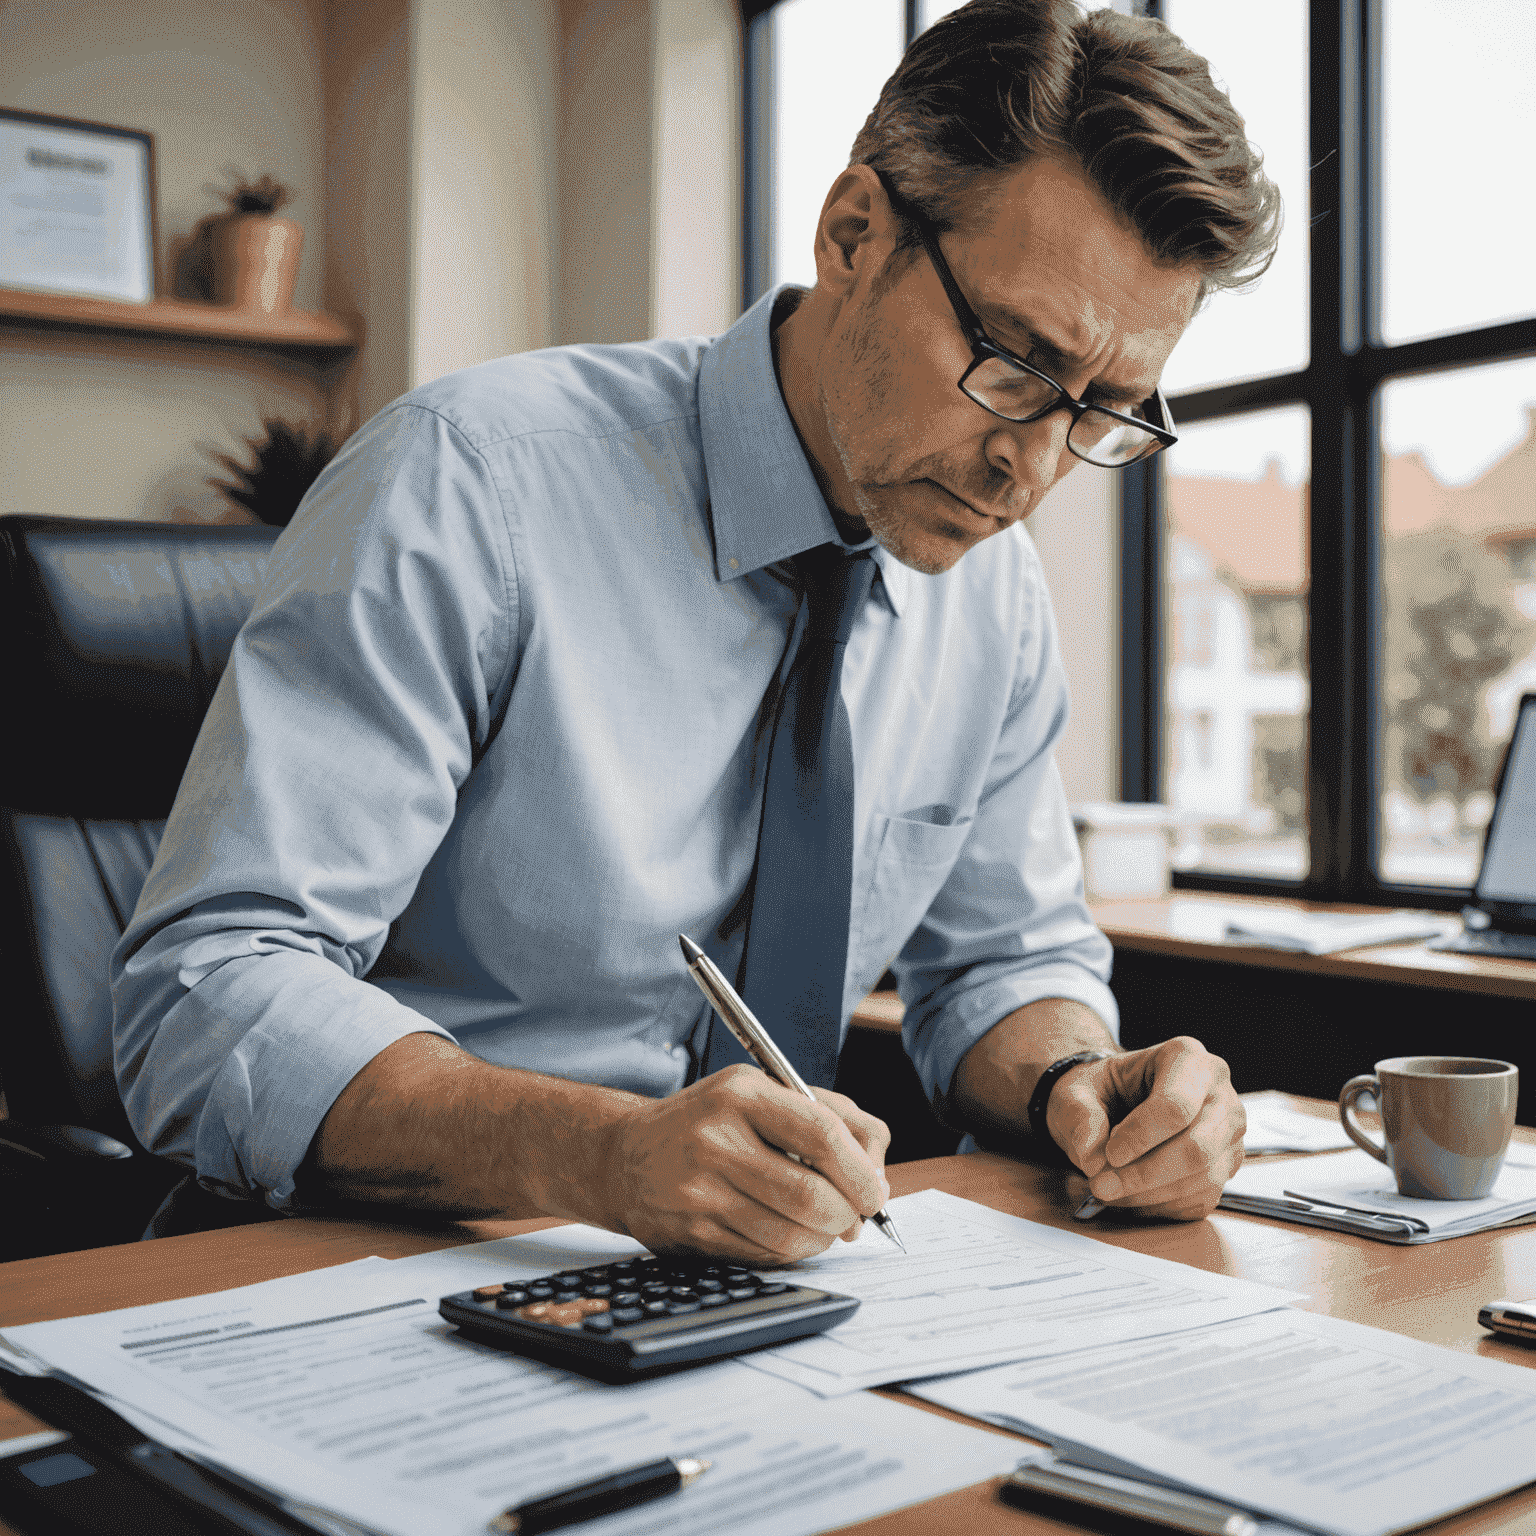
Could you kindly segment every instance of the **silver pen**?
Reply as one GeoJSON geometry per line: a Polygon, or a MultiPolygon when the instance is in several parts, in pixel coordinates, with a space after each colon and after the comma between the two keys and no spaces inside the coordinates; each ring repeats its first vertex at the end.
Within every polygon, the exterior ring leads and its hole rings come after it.
{"type": "Polygon", "coordinates": [[[1246,1511],[1205,1496],[1062,1461],[1047,1451],[1020,1463],[1004,1486],[1005,1499],[1011,1489],[1068,1501],[1162,1525],[1201,1536],[1257,1536],[1258,1522],[1246,1511]]]}
{"type": "MultiPolygon", "coordinates": [[[[815,1095],[721,971],[697,944],[685,935],[679,934],[679,943],[692,978],[740,1044],[770,1078],[816,1102],[815,1095]]],[[[889,1214],[882,1208],[871,1218],[880,1230],[905,1253],[906,1249],[889,1214]]]]}

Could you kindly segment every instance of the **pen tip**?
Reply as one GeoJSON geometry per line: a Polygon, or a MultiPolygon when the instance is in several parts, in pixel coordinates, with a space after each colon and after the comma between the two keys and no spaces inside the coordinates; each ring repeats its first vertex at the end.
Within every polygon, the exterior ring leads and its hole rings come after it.
{"type": "Polygon", "coordinates": [[[690,966],[703,956],[703,951],[695,942],[685,935],[679,933],[678,940],[685,960],[690,966]]]}

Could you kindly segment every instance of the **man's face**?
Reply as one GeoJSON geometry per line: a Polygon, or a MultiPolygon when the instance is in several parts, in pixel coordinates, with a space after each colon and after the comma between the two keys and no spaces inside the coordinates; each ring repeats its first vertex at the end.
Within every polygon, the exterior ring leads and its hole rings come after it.
{"type": "MultiPolygon", "coordinates": [[[[834,509],[862,522],[901,563],[930,574],[948,570],[973,545],[1029,514],[1057,481],[1079,462],[1065,444],[1071,416],[1063,409],[1027,425],[1002,420],[968,398],[956,385],[973,356],[931,261],[920,249],[911,265],[881,294],[874,260],[850,288],[816,362],[821,414],[831,455],[817,455],[834,509]]],[[[938,239],[956,281],[993,341],[1048,374],[1072,395],[1127,412],[1152,394],[1169,354],[1193,314],[1201,286],[1198,272],[1157,264],[1075,165],[1036,158],[980,194],[972,218],[938,239]]]]}

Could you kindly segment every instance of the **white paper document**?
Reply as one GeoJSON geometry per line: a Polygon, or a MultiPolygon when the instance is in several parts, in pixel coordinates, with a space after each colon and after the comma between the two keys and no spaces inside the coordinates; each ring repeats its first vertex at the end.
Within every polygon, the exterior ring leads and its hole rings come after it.
{"type": "Polygon", "coordinates": [[[868,1223],[856,1244],[839,1244],[785,1273],[805,1283],[856,1296],[862,1303],[854,1317],[821,1335],[743,1357],[752,1367],[830,1397],[874,1386],[1078,1349],[1084,1342],[1132,1339],[1260,1312],[1300,1299],[1299,1295],[1147,1256],[1002,1213],[932,1189],[893,1200],[888,1207],[909,1251],[904,1255],[868,1223]]]}
{"type": "Polygon", "coordinates": [[[648,1382],[611,1387],[462,1338],[436,1313],[439,1294],[479,1282],[509,1242],[476,1246],[458,1267],[447,1253],[394,1263],[374,1259],[207,1296],[8,1329],[5,1336],[31,1354],[88,1382],[143,1430],[180,1449],[201,1454],[296,1500],[395,1536],[481,1536],[487,1521],[511,1505],[665,1455],[700,1455],[714,1466],[696,1485],[676,1495],[584,1526],[584,1536],[697,1536],[727,1530],[747,1536],[808,1536],[1010,1471],[1020,1452],[1014,1440],[872,1396],[824,1405],[797,1388],[730,1361],[648,1382]]]}
{"type": "Polygon", "coordinates": [[[1288,1309],[1181,1334],[922,1384],[909,1389],[923,1398],[1052,1441],[1077,1460],[1081,1446],[1100,1453],[1099,1463],[1199,1491],[1238,1506],[1342,1536],[1385,1536],[1455,1512],[1536,1480],[1536,1371],[1430,1345],[1347,1321],[1288,1309]]]}
{"type": "Polygon", "coordinates": [[[1246,1155],[1311,1152],[1347,1148],[1353,1145],[1335,1115],[1327,1119],[1310,1114],[1294,1106],[1286,1095],[1276,1090],[1240,1095],[1247,1117],[1243,1146],[1246,1155]]]}
{"type": "Polygon", "coordinates": [[[1277,1208],[1271,1213],[1285,1218],[1288,1204],[1319,1207],[1388,1218],[1427,1237],[1446,1237],[1484,1230],[1491,1226],[1536,1215],[1536,1148],[1512,1143],[1493,1191],[1485,1199],[1460,1201],[1411,1198],[1398,1193],[1393,1172],[1364,1151],[1356,1150],[1299,1162],[1262,1166],[1244,1166],[1224,1187],[1224,1200],[1230,1194],[1244,1203],[1236,1207],[1263,1215],[1266,1202],[1277,1208]]]}

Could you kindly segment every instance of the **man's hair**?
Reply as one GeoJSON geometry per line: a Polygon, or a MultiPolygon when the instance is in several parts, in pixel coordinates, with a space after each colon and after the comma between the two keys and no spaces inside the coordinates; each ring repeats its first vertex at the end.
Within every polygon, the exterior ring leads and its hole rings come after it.
{"type": "MultiPolygon", "coordinates": [[[[1208,64],[1160,22],[1103,9],[1085,15],[1072,0],[973,0],[924,31],[909,47],[855,141],[849,163],[871,165],[941,231],[956,227],[994,181],[1039,154],[1069,155],[1137,234],[1155,259],[1200,270],[1204,291],[1241,286],[1260,276],[1273,258],[1280,227],[1280,197],[1228,96],[1213,83],[1208,64]]],[[[900,269],[919,240],[906,220],[892,265],[900,269]]]]}

